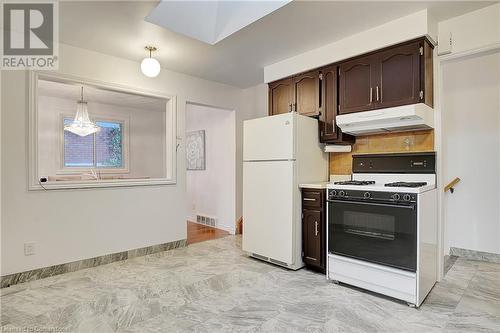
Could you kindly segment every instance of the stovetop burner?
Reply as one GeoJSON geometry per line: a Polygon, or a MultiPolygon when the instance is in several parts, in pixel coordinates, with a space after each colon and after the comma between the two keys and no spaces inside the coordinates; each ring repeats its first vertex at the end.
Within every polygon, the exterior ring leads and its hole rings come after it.
{"type": "Polygon", "coordinates": [[[421,187],[427,185],[427,182],[391,182],[393,183],[388,183],[383,186],[392,187],[409,187],[414,188],[421,187]]]}
{"type": "Polygon", "coordinates": [[[334,182],[335,185],[371,185],[375,184],[375,181],[364,181],[348,180],[350,181],[346,181],[334,182]]]}

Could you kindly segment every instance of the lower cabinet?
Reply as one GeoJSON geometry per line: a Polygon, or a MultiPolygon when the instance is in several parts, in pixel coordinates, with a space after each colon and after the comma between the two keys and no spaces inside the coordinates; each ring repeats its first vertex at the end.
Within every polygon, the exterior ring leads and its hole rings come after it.
{"type": "Polygon", "coordinates": [[[316,189],[302,188],[302,258],[305,265],[318,271],[325,272],[326,264],[326,217],[325,202],[326,190],[322,189],[316,189]]]}

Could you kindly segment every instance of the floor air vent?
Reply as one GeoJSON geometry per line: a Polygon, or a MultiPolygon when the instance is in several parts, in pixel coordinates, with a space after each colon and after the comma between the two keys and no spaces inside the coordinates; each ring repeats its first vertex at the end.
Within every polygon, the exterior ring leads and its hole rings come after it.
{"type": "Polygon", "coordinates": [[[216,218],[200,215],[196,215],[196,222],[200,224],[206,225],[212,227],[216,227],[216,218]]]}

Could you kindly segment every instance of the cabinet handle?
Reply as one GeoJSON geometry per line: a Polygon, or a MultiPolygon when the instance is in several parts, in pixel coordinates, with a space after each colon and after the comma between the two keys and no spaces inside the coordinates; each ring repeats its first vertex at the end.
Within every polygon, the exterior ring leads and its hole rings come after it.
{"type": "Polygon", "coordinates": [[[381,100],[379,98],[379,86],[376,86],[376,97],[377,101],[381,100]]]}
{"type": "Polygon", "coordinates": [[[316,201],[316,199],[310,198],[303,198],[304,201],[316,201]]]}
{"type": "Polygon", "coordinates": [[[292,112],[292,103],[290,103],[289,106],[289,112],[292,112]]]}
{"type": "Polygon", "coordinates": [[[318,223],[319,222],[315,221],[315,236],[318,236],[318,223]]]}
{"type": "Polygon", "coordinates": [[[293,103],[293,111],[296,112],[297,112],[297,103],[293,103]]]}
{"type": "Polygon", "coordinates": [[[369,92],[370,100],[370,105],[372,103],[373,99],[373,90],[371,86],[370,89],[370,94],[369,92]]]}

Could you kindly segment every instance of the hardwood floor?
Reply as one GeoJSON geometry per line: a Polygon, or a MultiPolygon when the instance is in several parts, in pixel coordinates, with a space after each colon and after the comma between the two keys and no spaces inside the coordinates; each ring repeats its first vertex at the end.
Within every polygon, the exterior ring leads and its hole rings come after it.
{"type": "Polygon", "coordinates": [[[229,232],[219,229],[188,221],[187,222],[187,244],[191,244],[205,241],[224,237],[229,235],[229,232]]]}

